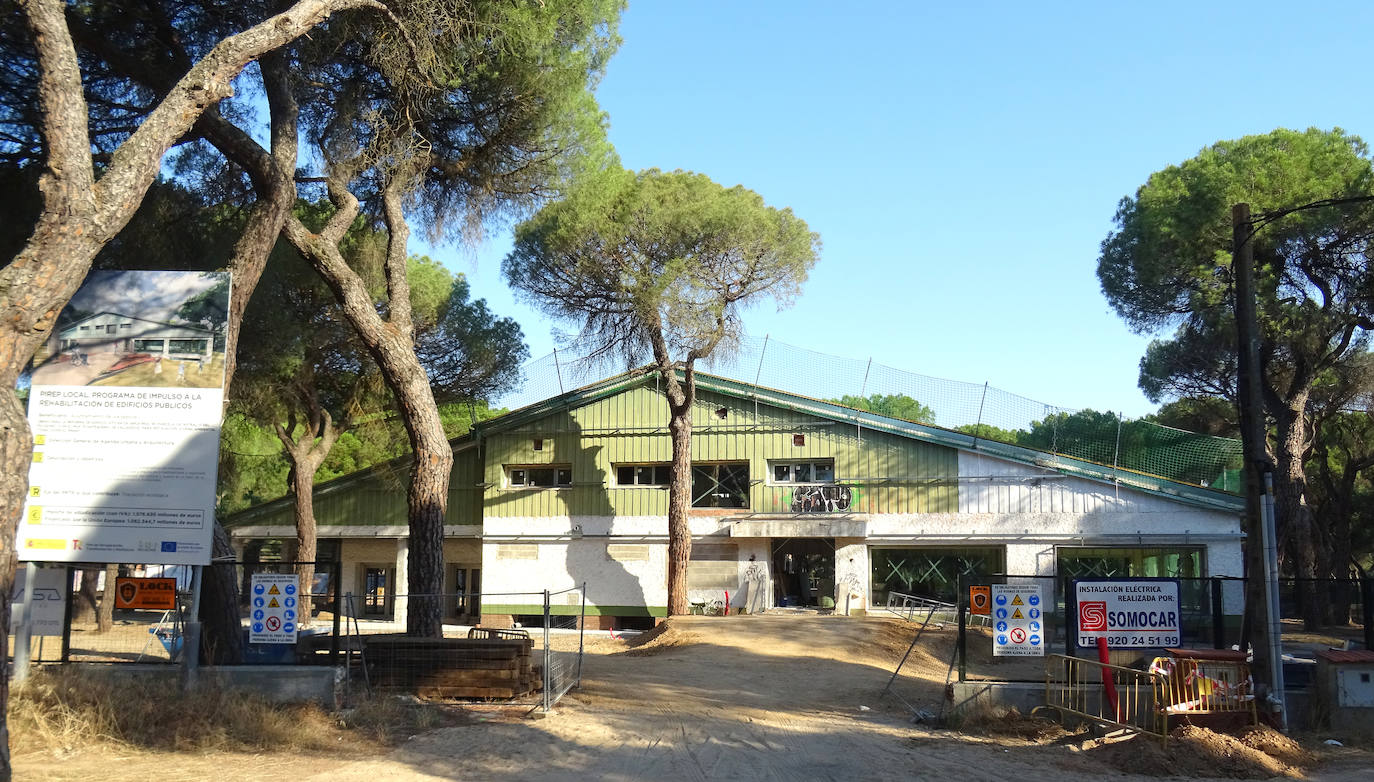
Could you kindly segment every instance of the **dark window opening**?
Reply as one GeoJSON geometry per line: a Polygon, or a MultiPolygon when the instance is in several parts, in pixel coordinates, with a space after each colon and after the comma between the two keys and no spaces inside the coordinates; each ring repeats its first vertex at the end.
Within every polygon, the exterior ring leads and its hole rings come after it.
{"type": "Polygon", "coordinates": [[[650,464],[648,465],[617,465],[616,470],[616,483],[620,486],[667,486],[671,481],[671,466],[667,464],[650,464]]]}
{"type": "Polygon", "coordinates": [[[701,508],[749,508],[749,467],[747,463],[693,465],[691,469],[692,485],[692,507],[701,508]]]}

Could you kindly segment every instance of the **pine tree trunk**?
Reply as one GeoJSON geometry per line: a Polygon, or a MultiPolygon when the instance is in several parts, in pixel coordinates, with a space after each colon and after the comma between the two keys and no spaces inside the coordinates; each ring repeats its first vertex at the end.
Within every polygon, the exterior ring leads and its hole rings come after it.
{"type": "Polygon", "coordinates": [[[202,593],[199,618],[202,624],[201,662],[208,665],[228,665],[240,663],[243,659],[244,641],[237,597],[238,593],[238,575],[233,562],[234,554],[228,534],[220,524],[215,523],[213,533],[212,557],[220,562],[204,567],[202,577],[202,593]]]}
{"type": "Polygon", "coordinates": [[[1305,465],[1307,434],[1304,413],[1308,395],[1299,393],[1283,409],[1276,411],[1276,473],[1274,477],[1276,524],[1279,538],[1286,543],[1301,605],[1302,617],[1308,630],[1320,628],[1324,623],[1326,589],[1324,583],[1316,580],[1329,572],[1329,554],[1325,536],[1315,523],[1306,499],[1306,478],[1305,465]]]}
{"type": "Polygon", "coordinates": [[[687,589],[687,571],[691,553],[691,538],[689,508],[691,493],[691,434],[692,426],[690,405],[681,406],[670,404],[670,421],[669,426],[672,450],[672,465],[668,516],[669,546],[668,579],[668,615],[685,615],[689,612],[687,589]]]}
{"type": "Polygon", "coordinates": [[[112,628],[115,598],[116,593],[115,589],[118,572],[118,564],[106,564],[104,571],[104,589],[100,601],[97,616],[97,633],[104,633],[112,628]]]}

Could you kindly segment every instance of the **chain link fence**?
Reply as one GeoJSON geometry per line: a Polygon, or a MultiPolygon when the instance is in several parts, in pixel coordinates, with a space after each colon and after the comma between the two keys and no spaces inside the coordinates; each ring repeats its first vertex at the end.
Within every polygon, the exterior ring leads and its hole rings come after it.
{"type": "MultiPolygon", "coordinates": [[[[935,378],[875,363],[870,359],[854,359],[815,352],[766,337],[742,339],[735,351],[722,350],[699,366],[703,371],[745,383],[870,410],[876,413],[964,432],[983,438],[1176,481],[1237,493],[1241,492],[1241,444],[1238,440],[1180,430],[1143,419],[1130,419],[1114,412],[1069,408],[1034,400],[988,385],[935,378]]],[[[522,369],[523,386],[496,401],[496,406],[516,409],[593,383],[628,367],[608,360],[586,360],[575,346],[527,362],[522,369]]]]}
{"type": "MultiPolygon", "coordinates": [[[[499,701],[550,711],[567,692],[580,685],[585,638],[583,629],[586,616],[585,587],[551,592],[420,595],[396,594],[393,605],[410,605],[420,599],[437,601],[447,606],[459,599],[507,604],[542,605],[541,614],[520,615],[510,628],[445,624],[442,639],[405,636],[402,622],[366,615],[363,597],[349,593],[342,597],[339,643],[349,687],[356,690],[406,692],[425,697],[499,701]],[[565,613],[572,606],[576,613],[565,613]]],[[[316,642],[317,653],[322,651],[322,642],[316,642]]]]}

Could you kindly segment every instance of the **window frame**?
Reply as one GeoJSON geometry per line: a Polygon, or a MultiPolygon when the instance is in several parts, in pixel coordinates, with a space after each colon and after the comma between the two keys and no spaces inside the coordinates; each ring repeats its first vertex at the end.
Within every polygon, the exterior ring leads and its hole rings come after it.
{"type": "Polygon", "coordinates": [[[753,484],[753,479],[751,473],[751,462],[747,460],[733,461],[693,462],[690,467],[689,509],[702,510],[722,509],[731,510],[746,510],[751,508],[752,501],[750,488],[753,484]],[[702,498],[718,495],[713,489],[720,486],[722,482],[718,471],[723,467],[744,468],[744,478],[742,496],[744,501],[742,505],[698,504],[695,476],[699,469],[713,469],[715,473],[712,478],[715,483],[712,489],[703,494],[702,498]]]}
{"type": "Polygon", "coordinates": [[[808,459],[788,459],[768,460],[767,483],[771,486],[798,486],[815,485],[828,486],[837,484],[834,457],[808,459]],[[794,479],[795,468],[805,464],[809,469],[813,479],[801,481],[794,479]],[[830,480],[819,480],[815,478],[817,472],[816,467],[821,465],[829,467],[830,480]],[[780,466],[788,469],[788,477],[784,480],[778,479],[776,471],[780,466]]]}
{"type": "Polygon", "coordinates": [[[665,489],[671,484],[671,462],[627,462],[625,463],[614,463],[611,468],[615,479],[614,487],[636,489],[665,489]],[[663,482],[642,483],[638,481],[640,469],[651,469],[653,479],[657,479],[659,470],[663,470],[663,482]],[[626,469],[631,470],[632,482],[624,482],[621,478],[621,471],[626,469]]]}
{"type": "Polygon", "coordinates": [[[565,489],[573,487],[573,472],[571,464],[561,463],[549,464],[515,464],[503,465],[504,488],[512,490],[534,490],[565,489]],[[554,483],[546,485],[529,483],[531,471],[552,471],[554,483]],[[515,478],[517,473],[520,473],[522,482],[516,483],[515,478]],[[559,480],[565,471],[567,475],[567,482],[559,480]]]}

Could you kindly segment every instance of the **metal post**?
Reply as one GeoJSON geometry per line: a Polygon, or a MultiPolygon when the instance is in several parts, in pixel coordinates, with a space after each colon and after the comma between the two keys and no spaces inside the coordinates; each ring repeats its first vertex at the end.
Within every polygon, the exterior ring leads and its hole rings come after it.
{"type": "Polygon", "coordinates": [[[1213,646],[1216,650],[1225,648],[1225,636],[1223,606],[1223,588],[1221,579],[1214,577],[1210,579],[1211,587],[1212,616],[1213,628],[1213,646]]]}
{"type": "Polygon", "coordinates": [[[544,712],[548,713],[551,709],[551,701],[550,697],[551,681],[550,626],[551,622],[550,591],[546,588],[543,592],[544,605],[544,636],[543,669],[542,677],[543,681],[542,698],[544,712]]]}
{"type": "Polygon", "coordinates": [[[561,376],[561,366],[559,362],[557,349],[554,347],[553,356],[555,361],[556,373],[560,389],[560,394],[564,393],[564,388],[561,376]]]}
{"type": "Polygon", "coordinates": [[[1374,649],[1374,581],[1363,575],[1360,580],[1361,590],[1361,609],[1363,625],[1364,644],[1365,650],[1374,649]]]}
{"type": "Polygon", "coordinates": [[[13,678],[16,684],[24,682],[28,677],[31,658],[31,598],[36,578],[37,562],[28,562],[25,567],[24,592],[19,604],[18,631],[15,642],[13,678]]]}
{"type": "Polygon", "coordinates": [[[967,606],[965,595],[967,589],[964,573],[958,573],[956,582],[957,588],[956,602],[958,618],[957,656],[959,661],[958,681],[962,683],[966,680],[966,668],[967,650],[966,635],[967,623],[965,613],[967,606]]]}
{"type": "Polygon", "coordinates": [[[185,686],[189,689],[194,686],[198,675],[201,632],[201,623],[199,618],[204,566],[194,565],[192,569],[191,601],[189,613],[191,619],[186,622],[182,652],[182,663],[185,676],[185,686]]]}
{"type": "Polygon", "coordinates": [[[339,662],[341,618],[342,608],[339,591],[341,586],[341,577],[342,563],[341,559],[336,559],[333,564],[331,576],[331,589],[333,601],[333,622],[331,648],[331,665],[337,666],[339,662]]]}
{"type": "Polygon", "coordinates": [[[581,586],[581,610],[579,624],[579,646],[576,669],[575,682],[574,686],[580,688],[581,680],[582,663],[584,654],[585,624],[586,610],[586,582],[584,581],[581,586]]]}
{"type": "MultiPolygon", "coordinates": [[[[61,663],[67,663],[70,659],[71,636],[73,609],[73,598],[76,590],[74,585],[76,568],[67,565],[66,592],[64,604],[63,635],[61,654],[61,663]]],[[[105,587],[105,599],[113,600],[115,593],[115,584],[107,583],[105,587]]]]}
{"type": "Polygon", "coordinates": [[[1275,532],[1274,503],[1272,474],[1266,471],[1263,477],[1265,492],[1262,505],[1265,548],[1264,554],[1265,578],[1265,589],[1267,601],[1269,654],[1272,679],[1271,697],[1277,707],[1281,731],[1286,732],[1288,728],[1284,674],[1282,663],[1282,642],[1281,638],[1279,598],[1277,587],[1277,548],[1275,532]]]}
{"type": "MultiPolygon", "coordinates": [[[[861,405],[865,398],[867,381],[871,370],[872,361],[872,357],[870,357],[867,364],[860,391],[859,399],[861,405]]],[[[856,437],[858,445],[862,447],[862,428],[861,421],[856,413],[855,417],[856,421],[856,437]]]]}

